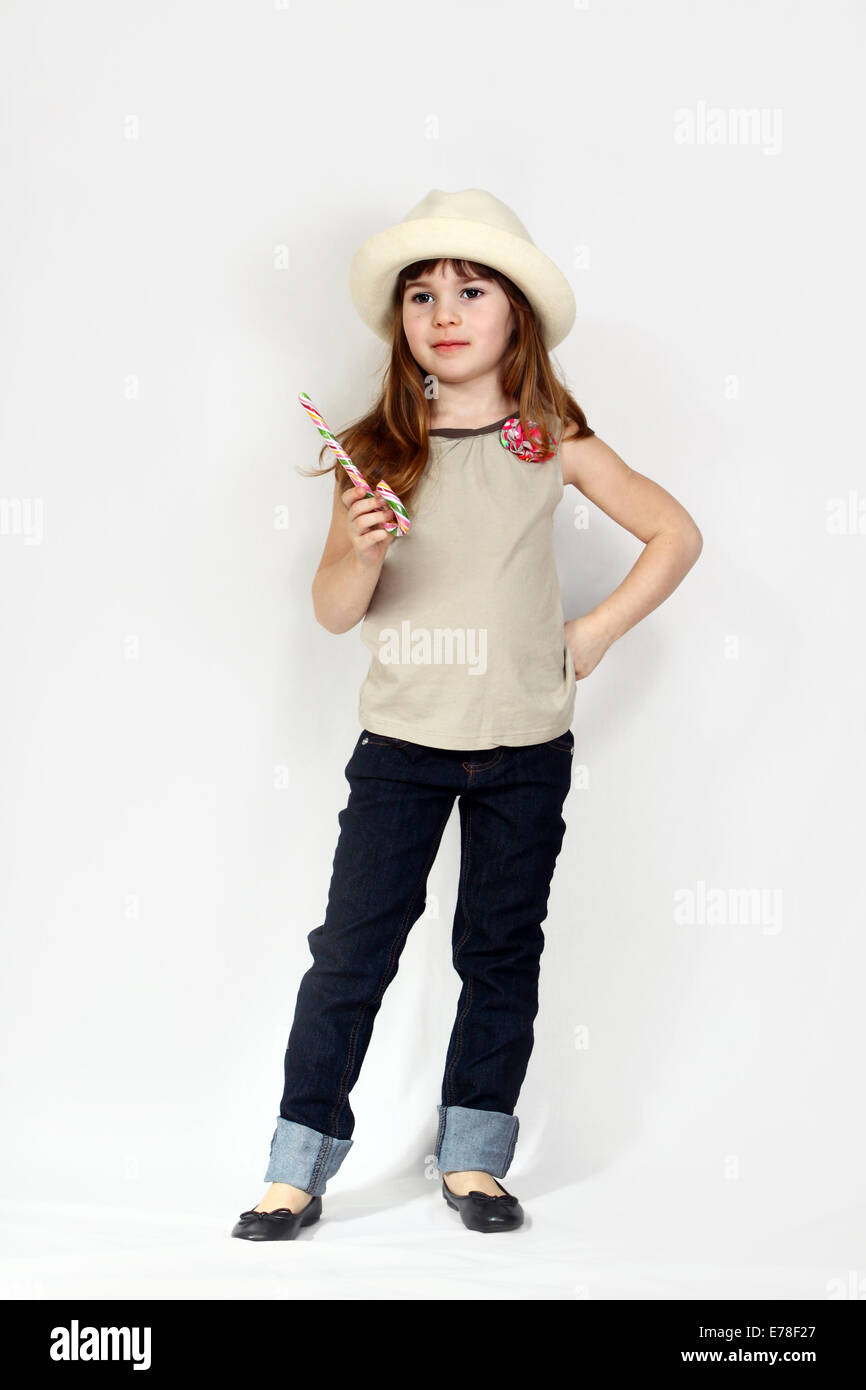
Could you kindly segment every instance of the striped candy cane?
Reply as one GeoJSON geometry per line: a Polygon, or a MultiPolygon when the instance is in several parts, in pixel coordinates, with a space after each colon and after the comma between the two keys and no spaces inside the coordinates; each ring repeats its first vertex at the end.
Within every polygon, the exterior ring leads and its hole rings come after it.
{"type": "Polygon", "coordinates": [[[384,529],[392,532],[397,530],[397,536],[408,533],[411,523],[405,508],[399,498],[383,480],[378,481],[374,492],[327,426],[323,418],[313,404],[308,394],[302,391],[298,398],[300,403],[317,427],[321,435],[355,485],[363,488],[367,496],[374,497],[378,496],[380,501],[385,502],[394,512],[395,520],[384,524],[384,529]]]}

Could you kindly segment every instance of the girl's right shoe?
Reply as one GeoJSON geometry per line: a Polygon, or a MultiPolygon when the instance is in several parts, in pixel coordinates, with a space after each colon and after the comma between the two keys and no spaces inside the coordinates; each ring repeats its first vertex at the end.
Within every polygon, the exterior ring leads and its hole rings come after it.
{"type": "Polygon", "coordinates": [[[301,1228],[311,1225],[322,1217],[322,1195],[316,1195],[299,1213],[294,1213],[288,1208],[280,1208],[270,1212],[261,1212],[254,1210],[242,1212],[231,1233],[232,1237],[257,1241],[294,1239],[301,1228]]]}

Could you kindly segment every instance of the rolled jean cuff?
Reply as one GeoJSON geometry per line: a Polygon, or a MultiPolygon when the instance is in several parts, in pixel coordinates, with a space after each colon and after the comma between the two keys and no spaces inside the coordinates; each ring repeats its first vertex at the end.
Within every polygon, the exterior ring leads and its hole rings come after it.
{"type": "Polygon", "coordinates": [[[276,1128],[271,1142],[269,1164],[263,1180],[290,1184],[315,1196],[325,1192],[327,1181],[336,1173],[353,1143],[353,1139],[341,1139],[321,1133],[311,1128],[278,1115],[276,1128]]]}
{"type": "Polygon", "coordinates": [[[498,1178],[505,1176],[512,1161],[520,1123],[516,1115],[460,1106],[447,1106],[439,1104],[438,1108],[439,1122],[435,1151],[437,1166],[440,1172],[477,1170],[487,1172],[498,1178]]]}

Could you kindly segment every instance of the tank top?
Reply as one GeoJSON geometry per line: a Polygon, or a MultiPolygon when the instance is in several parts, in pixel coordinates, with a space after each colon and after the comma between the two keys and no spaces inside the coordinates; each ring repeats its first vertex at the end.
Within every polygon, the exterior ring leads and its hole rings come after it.
{"type": "Polygon", "coordinates": [[[431,429],[427,463],[410,505],[411,529],[389,546],[361,628],[361,639],[373,658],[359,694],[358,713],[362,727],[373,733],[444,749],[483,750],[503,745],[522,746],[557,738],[571,727],[577,682],[563,627],[564,619],[553,542],[553,515],[564,491],[560,452],[541,464],[522,460],[499,443],[503,419],[477,429],[431,429]]]}

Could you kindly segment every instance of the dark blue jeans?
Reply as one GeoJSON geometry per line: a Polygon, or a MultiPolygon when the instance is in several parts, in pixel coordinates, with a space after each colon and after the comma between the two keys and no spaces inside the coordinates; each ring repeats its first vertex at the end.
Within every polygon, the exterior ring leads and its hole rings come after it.
{"type": "Polygon", "coordinates": [[[513,1157],[519,1123],[514,1111],[533,1046],[539,974],[550,885],[566,827],[561,810],[572,781],[573,732],[538,744],[473,751],[434,748],[364,730],[345,769],[351,795],[342,811],[325,919],[307,935],[313,962],[301,979],[284,1062],[285,1084],[265,1181],[290,1183],[316,1195],[322,1193],[350,1149],[355,1120],[348,1100],[362,1065],[385,990],[393,978],[410,928],[425,911],[427,878],[457,798],[461,828],[461,868],[452,937],[452,959],[462,984],[442,1080],[435,1153],[440,1172],[479,1170],[504,1178],[513,1157]]]}

